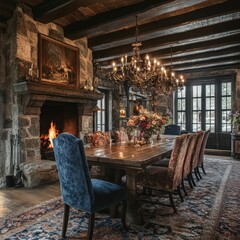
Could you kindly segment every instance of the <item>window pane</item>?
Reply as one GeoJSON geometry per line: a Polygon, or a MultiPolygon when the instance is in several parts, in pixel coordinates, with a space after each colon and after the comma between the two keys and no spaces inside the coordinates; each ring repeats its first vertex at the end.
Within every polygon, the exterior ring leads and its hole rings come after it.
{"type": "Polygon", "coordinates": [[[182,101],[181,99],[178,99],[178,110],[182,110],[182,103],[181,105],[182,101]]]}
{"type": "Polygon", "coordinates": [[[227,89],[226,93],[227,95],[231,95],[231,82],[228,82],[227,85],[227,89]]]}
{"type": "Polygon", "coordinates": [[[199,111],[193,111],[193,123],[201,123],[201,112],[199,111]]]}
{"type": "Polygon", "coordinates": [[[224,97],[222,97],[222,109],[226,109],[227,106],[226,102],[226,98],[224,97]]]}
{"type": "Polygon", "coordinates": [[[227,109],[231,109],[231,97],[227,97],[226,100],[227,104],[226,102],[226,107],[227,109]]]}
{"type": "Polygon", "coordinates": [[[193,101],[193,110],[197,110],[198,109],[197,106],[197,98],[194,98],[193,101]]]}
{"type": "Polygon", "coordinates": [[[210,99],[211,100],[210,98],[206,98],[206,109],[211,109],[210,99]]]}
{"type": "Polygon", "coordinates": [[[186,88],[184,85],[183,89],[177,92],[177,97],[180,98],[185,98],[186,94],[186,88]]]}
{"type": "Polygon", "coordinates": [[[211,98],[211,109],[215,109],[215,98],[211,98]]]}
{"type": "Polygon", "coordinates": [[[186,103],[185,99],[182,99],[182,110],[186,110],[186,108],[185,101],[186,103]]]}
{"type": "Polygon", "coordinates": [[[227,84],[226,83],[222,83],[222,95],[226,95],[227,91],[227,84]]]}
{"type": "Polygon", "coordinates": [[[194,86],[192,87],[193,91],[193,97],[197,97],[197,86],[194,86]]]}
{"type": "Polygon", "coordinates": [[[215,96],[215,85],[213,84],[209,85],[206,85],[206,94],[207,98],[209,96],[215,96]]]}

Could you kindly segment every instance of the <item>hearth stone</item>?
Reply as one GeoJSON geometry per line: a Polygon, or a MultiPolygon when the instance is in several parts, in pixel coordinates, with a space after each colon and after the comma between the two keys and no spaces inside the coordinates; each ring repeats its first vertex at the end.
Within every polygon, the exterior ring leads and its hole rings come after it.
{"type": "Polygon", "coordinates": [[[30,162],[24,162],[20,164],[20,170],[22,170],[23,176],[24,187],[33,187],[42,184],[58,180],[58,174],[57,170],[56,163],[55,161],[43,160],[36,160],[38,161],[30,162]]]}

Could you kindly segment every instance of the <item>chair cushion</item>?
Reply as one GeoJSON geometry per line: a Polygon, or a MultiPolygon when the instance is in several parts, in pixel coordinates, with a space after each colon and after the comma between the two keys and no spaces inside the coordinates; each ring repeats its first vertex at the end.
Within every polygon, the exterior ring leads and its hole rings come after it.
{"type": "Polygon", "coordinates": [[[171,190],[173,189],[169,188],[168,179],[168,168],[164,167],[157,167],[151,166],[146,168],[145,172],[137,174],[137,183],[142,186],[148,188],[165,191],[173,191],[171,190]]]}
{"type": "Polygon", "coordinates": [[[169,163],[170,158],[169,160],[169,158],[165,158],[161,160],[160,160],[153,164],[152,165],[152,166],[167,167],[168,167],[169,163]]]}
{"type": "Polygon", "coordinates": [[[116,184],[104,181],[105,180],[96,179],[92,179],[92,184],[95,200],[95,205],[94,210],[97,211],[101,210],[110,206],[115,203],[117,203],[125,199],[126,197],[126,189],[116,184]]]}

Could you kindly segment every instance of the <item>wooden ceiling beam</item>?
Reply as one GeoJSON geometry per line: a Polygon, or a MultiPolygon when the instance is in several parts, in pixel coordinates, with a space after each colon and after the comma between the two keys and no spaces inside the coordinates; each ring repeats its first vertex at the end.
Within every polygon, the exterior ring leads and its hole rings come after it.
{"type": "MultiPolygon", "coordinates": [[[[236,31],[238,34],[239,32],[240,19],[236,20],[223,23],[219,23],[214,25],[209,26],[205,26],[201,28],[188,31],[184,32],[184,34],[178,33],[158,38],[148,40],[144,42],[141,48],[141,54],[149,53],[154,52],[158,50],[163,48],[162,46],[171,45],[175,46],[182,43],[180,41],[186,41],[190,45],[192,40],[193,44],[196,40],[195,39],[201,38],[205,39],[202,41],[207,41],[211,35],[215,34],[219,34],[219,38],[226,36],[230,33],[236,31]]],[[[118,58],[126,54],[131,57],[132,53],[132,45],[124,45],[119,47],[111,48],[99,51],[93,51],[93,58],[96,61],[104,61],[118,58]]]]}
{"type": "Polygon", "coordinates": [[[2,19],[6,19],[7,20],[12,16],[13,12],[13,10],[8,10],[1,8],[0,9],[0,15],[2,19]]]}
{"type": "MultiPolygon", "coordinates": [[[[240,32],[239,34],[232,36],[224,37],[216,39],[212,39],[207,41],[201,42],[196,41],[195,43],[183,45],[179,45],[172,47],[173,46],[168,46],[167,48],[159,50],[160,51],[152,52],[149,57],[154,57],[160,61],[162,62],[166,62],[168,61],[163,59],[175,59],[179,60],[181,58],[188,58],[186,57],[192,58],[193,55],[197,56],[197,55],[202,57],[206,54],[210,57],[217,54],[226,54],[232,51],[235,52],[235,48],[236,50],[240,45],[239,38],[240,40],[240,32]]],[[[106,61],[99,63],[105,68],[112,68],[112,61],[108,60],[110,61],[106,61]]],[[[144,59],[145,55],[141,55],[142,59],[144,59]]],[[[119,62],[120,64],[120,58],[117,63],[119,62]]]]}
{"type": "Polygon", "coordinates": [[[165,60],[163,62],[163,66],[173,66],[173,68],[179,66],[177,65],[194,63],[197,64],[206,61],[210,61],[214,62],[221,59],[227,58],[240,56],[240,48],[237,48],[236,51],[233,52],[233,50],[229,51],[223,51],[223,53],[220,52],[222,51],[217,52],[209,53],[198,54],[184,57],[180,58],[176,58],[165,60]]]}
{"type": "Polygon", "coordinates": [[[190,63],[186,63],[178,64],[178,66],[174,67],[174,71],[182,71],[179,69],[187,69],[200,68],[204,66],[204,67],[208,67],[227,64],[240,63],[240,57],[239,55],[237,56],[223,57],[223,58],[212,60],[206,60],[195,62],[190,63]]]}
{"type": "MultiPolygon", "coordinates": [[[[171,17],[139,26],[139,40],[144,41],[148,39],[170,34],[172,32],[176,33],[182,31],[182,28],[189,28],[191,23],[193,29],[197,24],[201,24],[199,21],[202,20],[202,24],[206,19],[213,18],[212,21],[217,21],[216,17],[218,16],[219,21],[224,21],[223,17],[219,17],[222,15],[225,15],[234,11],[240,10],[240,4],[235,0],[231,0],[228,2],[224,2],[220,4],[208,6],[208,7],[185,13],[183,15],[171,17]]],[[[125,44],[129,44],[135,41],[134,35],[135,33],[135,27],[127,29],[95,37],[88,40],[89,47],[94,51],[102,50],[110,47],[108,46],[114,47],[125,44]]]]}
{"type": "Polygon", "coordinates": [[[0,21],[0,28],[5,29],[7,28],[7,26],[5,22],[0,21]]]}
{"type": "Polygon", "coordinates": [[[138,20],[139,24],[149,23],[149,22],[166,17],[170,15],[175,16],[183,13],[187,11],[192,11],[204,7],[208,5],[212,5],[220,3],[227,0],[213,0],[209,1],[205,0],[196,0],[192,1],[176,0],[171,1],[161,0],[148,0],[132,5],[115,9],[92,17],[87,21],[79,21],[72,24],[64,28],[65,36],[71,39],[77,39],[83,37],[88,37],[88,38],[131,27],[135,26],[135,18],[138,14],[138,20]]]}
{"type": "Polygon", "coordinates": [[[188,67],[189,66],[177,68],[174,69],[177,74],[179,73],[184,74],[195,72],[200,72],[215,71],[234,69],[240,68],[240,61],[227,61],[229,62],[225,62],[214,64],[206,64],[194,66],[188,67]]]}
{"type": "MultiPolygon", "coordinates": [[[[240,41],[239,43],[237,42],[232,44],[225,42],[227,43],[221,44],[219,46],[219,44],[211,46],[208,46],[204,48],[201,47],[197,48],[190,48],[184,51],[181,50],[181,51],[173,53],[172,58],[185,57],[190,57],[199,54],[212,54],[208,52],[215,52],[213,53],[220,51],[225,51],[229,49],[230,52],[235,50],[235,48],[240,46],[240,41]]],[[[171,58],[171,56],[168,51],[168,53],[163,54],[156,57],[162,60],[171,58]]]]}
{"type": "Polygon", "coordinates": [[[229,48],[236,46],[238,46],[239,42],[240,34],[236,35],[217,39],[205,40],[207,41],[197,42],[197,41],[193,43],[183,45],[179,45],[171,47],[154,52],[151,53],[153,57],[160,58],[160,60],[163,55],[167,55],[170,56],[172,50],[172,56],[177,57],[177,55],[183,56],[212,51],[216,51],[220,49],[224,49],[229,48]]]}
{"type": "Polygon", "coordinates": [[[52,0],[50,1],[45,1],[33,7],[33,11],[34,19],[43,23],[47,23],[52,22],[57,19],[67,15],[77,10],[78,8],[83,7],[89,6],[89,5],[98,2],[95,0],[82,1],[76,0],[52,0]]]}

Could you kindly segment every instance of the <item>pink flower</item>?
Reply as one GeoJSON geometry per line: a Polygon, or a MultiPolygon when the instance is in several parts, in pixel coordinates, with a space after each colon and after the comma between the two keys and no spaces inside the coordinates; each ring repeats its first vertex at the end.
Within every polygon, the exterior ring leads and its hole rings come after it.
{"type": "Polygon", "coordinates": [[[135,126],[135,122],[131,119],[127,122],[127,126],[135,126]]]}
{"type": "Polygon", "coordinates": [[[146,129],[148,129],[152,126],[149,124],[148,124],[146,125],[146,129]]]}
{"type": "Polygon", "coordinates": [[[140,121],[144,121],[146,119],[145,116],[141,116],[143,117],[140,117],[140,121]]]}
{"type": "Polygon", "coordinates": [[[152,122],[153,125],[156,125],[156,121],[154,119],[152,122]]]}

